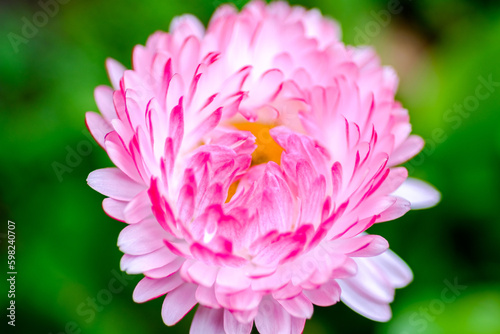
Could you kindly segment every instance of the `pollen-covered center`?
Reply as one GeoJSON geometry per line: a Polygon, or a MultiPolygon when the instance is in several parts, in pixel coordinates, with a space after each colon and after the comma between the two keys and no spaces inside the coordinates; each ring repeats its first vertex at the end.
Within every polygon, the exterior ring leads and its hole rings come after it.
{"type": "MultiPolygon", "coordinates": [[[[231,124],[239,130],[251,132],[256,138],[255,143],[257,146],[252,155],[252,160],[251,164],[252,166],[269,162],[270,160],[280,165],[281,156],[283,149],[274,140],[270,134],[270,130],[275,126],[272,124],[266,124],[255,122],[240,122],[231,124]]],[[[236,192],[239,182],[237,181],[232,183],[228,190],[228,195],[225,203],[229,202],[236,192]]]]}
{"type": "Polygon", "coordinates": [[[252,154],[252,166],[272,161],[278,164],[280,164],[281,155],[283,151],[282,147],[276,143],[270,134],[270,130],[276,125],[272,124],[266,124],[255,122],[241,122],[231,124],[239,130],[251,132],[256,138],[255,144],[258,145],[252,154]]]}

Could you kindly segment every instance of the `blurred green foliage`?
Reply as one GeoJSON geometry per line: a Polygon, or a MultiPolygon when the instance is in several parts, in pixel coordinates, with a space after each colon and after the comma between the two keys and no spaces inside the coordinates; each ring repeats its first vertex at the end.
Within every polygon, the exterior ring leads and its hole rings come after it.
{"type": "MultiPolygon", "coordinates": [[[[206,24],[212,12],[222,1],[196,1],[66,0],[52,17],[29,38],[17,45],[11,44],[10,32],[21,36],[25,17],[29,22],[42,8],[38,1],[0,2],[0,176],[2,183],[0,194],[1,233],[6,233],[8,219],[16,222],[18,279],[16,288],[17,328],[19,333],[95,333],[186,333],[193,313],[173,328],[165,327],[160,317],[161,299],[140,305],[133,302],[131,295],[138,276],[118,279],[120,254],[115,241],[123,225],[106,216],[100,208],[103,197],[88,187],[85,180],[89,172],[111,164],[105,153],[90,140],[84,122],[84,111],[97,109],[92,96],[94,87],[108,83],[104,67],[105,57],[113,57],[129,67],[133,45],[144,44],[149,35],[157,30],[167,30],[172,17],[191,12],[206,24]],[[59,178],[54,170],[54,162],[69,166],[59,178]],[[87,150],[79,158],[67,161],[73,150],[87,150]],[[99,311],[91,311],[93,298],[99,311]]],[[[436,208],[411,212],[396,221],[377,225],[370,230],[387,238],[396,252],[409,263],[415,274],[414,282],[397,293],[393,307],[394,319],[382,325],[365,319],[340,303],[330,308],[316,307],[314,317],[306,323],[305,333],[500,333],[500,219],[498,213],[500,194],[500,87],[495,87],[488,97],[472,105],[481,78],[500,82],[500,6],[498,1],[446,0],[400,1],[400,12],[384,16],[395,1],[304,0],[291,3],[316,8],[341,22],[345,43],[352,44],[363,41],[375,46],[384,64],[394,65],[401,78],[398,98],[410,111],[414,132],[427,139],[427,149],[407,165],[412,175],[428,180],[442,192],[443,200],[436,208]],[[447,283],[456,281],[466,287],[451,298],[442,296],[447,283]],[[470,111],[460,115],[452,109],[469,102],[470,111]]],[[[7,286],[2,279],[1,307],[5,311],[7,286]]],[[[2,237],[2,270],[6,270],[6,243],[2,237]]],[[[240,8],[245,1],[235,1],[240,8]]]]}

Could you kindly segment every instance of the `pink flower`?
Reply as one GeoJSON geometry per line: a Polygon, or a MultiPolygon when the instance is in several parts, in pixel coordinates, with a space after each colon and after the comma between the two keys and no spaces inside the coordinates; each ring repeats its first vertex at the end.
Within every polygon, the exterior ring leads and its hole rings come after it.
{"type": "Polygon", "coordinates": [[[240,14],[231,6],[222,6],[216,11],[206,30],[195,17],[187,15],[173,19],[169,33],[157,32],[150,37],[145,46],[134,47],[132,70],[126,70],[113,59],[106,62],[113,88],[101,86],[96,89],[95,98],[102,116],[89,111],[86,120],[90,131],[117,167],[97,170],[89,175],[88,184],[107,197],[103,202],[105,213],[128,224],[119,235],[118,246],[124,253],[120,268],[130,274],[145,274],[133,292],[133,299],[140,303],[165,295],[161,314],[166,325],[173,325],[199,303],[191,328],[192,333],[250,333],[253,322],[261,333],[300,333],[313,312],[313,305],[330,306],[341,300],[354,310],[373,320],[386,321],[391,317],[390,307],[395,289],[407,285],[413,278],[407,264],[389,250],[385,238],[364,233],[372,224],[399,218],[411,208],[431,206],[439,201],[439,193],[422,181],[407,178],[407,169],[397,166],[419,152],[423,145],[422,138],[412,135],[407,111],[394,101],[398,77],[391,68],[383,67],[372,49],[346,46],[340,41],[340,29],[335,22],[322,17],[319,11],[290,6],[283,2],[264,3],[259,1],[248,4],[240,14]]]}

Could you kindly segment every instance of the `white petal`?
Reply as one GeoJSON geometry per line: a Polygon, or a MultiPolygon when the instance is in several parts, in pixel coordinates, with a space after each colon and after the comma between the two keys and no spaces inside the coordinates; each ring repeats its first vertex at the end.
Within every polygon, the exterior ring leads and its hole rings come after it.
{"type": "Polygon", "coordinates": [[[376,300],[370,296],[369,296],[358,290],[356,286],[346,280],[337,280],[342,289],[341,300],[349,307],[358,313],[372,320],[383,322],[388,321],[392,317],[392,313],[388,303],[383,302],[376,300]]]}
{"type": "Polygon", "coordinates": [[[409,284],[413,279],[413,274],[411,270],[407,264],[397,255],[389,249],[381,254],[370,258],[366,258],[367,262],[378,268],[382,272],[383,272],[388,281],[396,288],[401,288],[409,284]]]}
{"type": "Polygon", "coordinates": [[[398,189],[390,195],[401,197],[407,200],[411,203],[411,209],[420,209],[429,208],[435,205],[439,202],[441,198],[441,193],[432,186],[424,181],[412,178],[408,178],[398,189]]]}
{"type": "Polygon", "coordinates": [[[365,258],[359,258],[355,260],[358,265],[358,272],[355,276],[344,279],[336,280],[341,288],[341,300],[348,306],[355,311],[368,318],[377,321],[388,321],[392,315],[389,303],[393,301],[394,293],[394,289],[407,285],[412,279],[412,273],[410,269],[396,254],[389,250],[377,256],[365,258]]]}

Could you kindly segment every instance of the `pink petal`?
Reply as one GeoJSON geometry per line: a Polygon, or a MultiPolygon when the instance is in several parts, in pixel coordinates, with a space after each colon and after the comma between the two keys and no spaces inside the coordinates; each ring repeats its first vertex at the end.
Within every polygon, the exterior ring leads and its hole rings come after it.
{"type": "Polygon", "coordinates": [[[178,211],[177,216],[181,222],[189,222],[193,215],[195,208],[196,203],[195,202],[195,191],[191,185],[185,185],[180,191],[177,204],[178,211]]]}
{"type": "Polygon", "coordinates": [[[337,282],[333,280],[331,280],[324,284],[319,288],[314,290],[304,290],[304,295],[314,304],[320,306],[330,306],[336,303],[340,300],[341,289],[337,282]]]}
{"type": "Polygon", "coordinates": [[[105,147],[104,140],[107,134],[113,130],[112,126],[100,115],[94,112],[86,112],[86,124],[93,137],[98,143],[101,147],[105,147]]]}
{"type": "Polygon", "coordinates": [[[189,14],[178,16],[173,18],[170,24],[169,31],[177,33],[187,37],[190,36],[195,36],[201,39],[203,37],[205,30],[203,24],[199,20],[199,19],[194,16],[189,14]]]}
{"type": "Polygon", "coordinates": [[[235,268],[242,267],[247,261],[247,260],[239,256],[234,255],[229,253],[217,253],[199,243],[194,243],[188,248],[193,256],[194,257],[199,260],[204,261],[208,264],[217,265],[224,265],[227,267],[231,267],[235,268]]]}
{"type": "MultiPolygon", "coordinates": [[[[145,72],[143,67],[150,67],[153,61],[154,54],[148,49],[141,45],[136,45],[133,50],[132,57],[132,66],[133,70],[141,74],[145,72]]],[[[125,78],[125,87],[138,87],[126,79],[125,78]]]]}
{"type": "Polygon", "coordinates": [[[222,108],[219,108],[216,110],[205,119],[201,121],[199,126],[198,126],[194,129],[186,136],[187,138],[191,137],[200,138],[202,137],[211,131],[218,125],[221,120],[222,114],[222,108]]]}
{"type": "MultiPolygon", "coordinates": [[[[165,99],[166,105],[165,110],[173,110],[174,107],[178,106],[179,102],[183,96],[184,88],[184,81],[182,75],[176,72],[170,79],[168,86],[167,94],[165,99]]],[[[164,78],[167,79],[169,78],[164,78]]]]}
{"type": "Polygon", "coordinates": [[[274,266],[278,264],[282,259],[285,259],[289,256],[302,250],[307,240],[305,236],[306,235],[296,234],[295,235],[286,237],[279,237],[268,246],[263,249],[253,258],[253,262],[260,265],[267,266],[274,266]]]}
{"type": "Polygon", "coordinates": [[[238,334],[250,334],[252,329],[253,323],[253,321],[248,323],[241,323],[233,316],[229,310],[225,309],[224,312],[224,327],[225,333],[238,334]]]}
{"type": "Polygon", "coordinates": [[[116,113],[113,102],[113,90],[111,87],[102,85],[97,87],[94,91],[94,97],[99,110],[106,120],[109,122],[113,119],[118,118],[116,113]]]}
{"type": "Polygon", "coordinates": [[[169,251],[167,248],[163,247],[150,253],[136,256],[132,255],[124,254],[120,262],[120,266],[122,270],[130,274],[138,274],[148,270],[159,268],[175,260],[177,256],[169,251]]]}
{"type": "Polygon", "coordinates": [[[400,198],[398,197],[395,203],[381,213],[380,213],[378,219],[377,217],[377,222],[381,222],[393,220],[398,218],[402,216],[410,210],[410,201],[409,203],[406,199],[400,198]]]}
{"type": "Polygon", "coordinates": [[[355,238],[343,239],[339,239],[335,240],[335,247],[338,252],[342,252],[352,257],[361,257],[372,256],[380,254],[389,248],[388,242],[383,238],[377,235],[363,235],[355,238]]]}
{"type": "Polygon", "coordinates": [[[262,293],[256,292],[249,288],[245,290],[236,292],[228,291],[223,288],[216,286],[215,293],[218,302],[225,308],[230,309],[234,311],[247,311],[257,309],[262,298],[262,293]]]}
{"type": "Polygon", "coordinates": [[[273,291],[272,295],[276,300],[293,298],[297,296],[302,293],[303,290],[302,287],[293,285],[292,283],[288,283],[287,285],[277,290],[273,291]]]}
{"type": "Polygon", "coordinates": [[[197,301],[195,297],[196,285],[188,283],[185,283],[174,290],[168,293],[164,300],[161,313],[164,322],[167,326],[171,326],[175,324],[179,321],[196,305],[197,301]]]}
{"type": "Polygon", "coordinates": [[[224,333],[224,309],[213,309],[205,307],[200,305],[197,310],[193,319],[190,329],[189,334],[219,334],[224,333]]]}
{"type": "Polygon", "coordinates": [[[146,277],[141,280],[136,286],[133,293],[133,300],[137,303],[143,303],[163,295],[175,289],[185,282],[181,279],[179,275],[171,275],[171,276],[159,279],[151,279],[146,277]]]}
{"type": "Polygon", "coordinates": [[[277,302],[273,299],[268,297],[264,301],[264,298],[259,308],[258,313],[255,319],[255,324],[259,333],[264,334],[289,333],[291,332],[291,317],[289,313],[277,302]]]}
{"type": "MultiPolygon", "coordinates": [[[[293,210],[292,209],[293,201],[288,186],[284,181],[280,175],[275,172],[272,168],[268,168],[263,179],[264,192],[262,198],[261,207],[259,211],[260,217],[260,223],[261,233],[265,233],[274,229],[277,229],[283,231],[289,230],[291,223],[293,210]]],[[[268,165],[273,166],[273,163],[268,163],[268,165]]]]}
{"type": "Polygon", "coordinates": [[[348,278],[353,276],[357,273],[358,269],[357,263],[351,258],[350,257],[346,257],[345,261],[341,267],[335,268],[331,274],[332,277],[339,278],[339,279],[344,278],[348,278]]]}
{"type": "Polygon", "coordinates": [[[145,186],[137,183],[132,180],[117,168],[104,168],[93,171],[89,174],[87,181],[90,187],[106,196],[119,200],[130,201],[140,192],[145,188],[145,186]]]}
{"type": "Polygon", "coordinates": [[[126,207],[128,202],[119,201],[111,198],[105,198],[102,203],[104,211],[105,211],[110,217],[120,221],[125,221],[125,217],[124,213],[125,207],[126,207]]]}
{"type": "Polygon", "coordinates": [[[184,132],[184,113],[182,105],[182,98],[181,98],[178,105],[172,109],[170,116],[169,123],[169,137],[172,138],[174,146],[174,154],[177,154],[183,138],[184,132]]]}
{"type": "Polygon", "coordinates": [[[189,275],[195,283],[203,285],[209,287],[213,285],[216,280],[218,274],[219,268],[214,266],[210,266],[200,261],[195,261],[192,265],[191,264],[187,270],[189,275]]]}
{"type": "Polygon", "coordinates": [[[106,67],[108,71],[108,75],[112,84],[114,89],[116,90],[120,88],[120,81],[123,76],[124,70],[125,72],[125,67],[121,64],[115,60],[107,57],[106,62],[106,67]]]}
{"type": "Polygon", "coordinates": [[[380,193],[381,194],[386,195],[393,192],[403,184],[403,182],[407,179],[408,175],[408,171],[403,167],[393,167],[389,169],[389,173],[386,179],[375,193],[376,194],[380,193]]]}
{"type": "Polygon", "coordinates": [[[179,257],[161,267],[160,267],[144,271],[144,275],[151,278],[160,278],[167,277],[179,271],[185,261],[184,257],[179,257]]]}
{"type": "Polygon", "coordinates": [[[132,179],[138,183],[142,183],[142,179],[135,165],[133,158],[127,150],[122,140],[116,131],[112,131],[106,135],[104,142],[106,151],[108,155],[115,165],[132,179]]]}
{"type": "Polygon", "coordinates": [[[178,54],[179,59],[183,59],[185,61],[180,62],[180,66],[179,73],[182,73],[184,77],[188,78],[193,77],[198,64],[200,63],[200,41],[198,37],[193,35],[186,37],[183,41],[178,54]]]}
{"type": "Polygon", "coordinates": [[[150,197],[152,205],[152,211],[159,224],[168,232],[175,236],[177,229],[176,224],[175,217],[169,204],[162,196],[158,188],[159,184],[158,179],[153,178],[149,189],[148,194],[150,197]]]}
{"type": "Polygon", "coordinates": [[[257,315],[258,311],[258,309],[254,309],[250,310],[246,310],[242,311],[236,310],[232,311],[232,313],[236,320],[241,323],[246,324],[248,323],[252,323],[257,315]]]}
{"type": "Polygon", "coordinates": [[[219,302],[217,301],[214,289],[214,287],[207,287],[200,285],[199,284],[196,291],[195,296],[199,304],[213,308],[220,308],[221,306],[219,302]]]}
{"type": "Polygon", "coordinates": [[[402,163],[410,159],[420,152],[424,146],[424,142],[422,138],[415,135],[411,135],[398,147],[393,151],[390,157],[389,166],[394,166],[402,163]]]}
{"type": "Polygon", "coordinates": [[[277,301],[282,305],[285,310],[293,316],[299,318],[305,318],[310,319],[313,313],[313,306],[310,300],[301,294],[293,298],[282,300],[277,301]]]}
{"type": "Polygon", "coordinates": [[[149,217],[152,217],[152,211],[151,209],[152,205],[147,191],[145,189],[135,197],[129,203],[125,208],[124,213],[126,220],[129,224],[133,224],[138,223],[144,220],[149,217]]]}
{"type": "Polygon", "coordinates": [[[337,22],[327,17],[323,17],[318,9],[312,9],[307,12],[304,18],[305,27],[306,29],[306,35],[315,38],[320,42],[319,47],[323,48],[330,44],[340,40],[341,36],[341,28],[337,22]]]}
{"type": "Polygon", "coordinates": [[[306,319],[305,318],[301,318],[291,317],[291,334],[302,334],[305,326],[306,319]]]}
{"type": "Polygon", "coordinates": [[[134,255],[140,255],[147,254],[164,247],[162,239],[158,237],[166,232],[155,222],[151,222],[147,221],[142,223],[129,225],[122,230],[118,238],[118,245],[121,251],[127,254],[134,255]]]}
{"type": "Polygon", "coordinates": [[[176,256],[186,257],[190,255],[190,249],[189,245],[186,241],[182,240],[178,241],[170,241],[166,239],[163,239],[163,242],[172,253],[178,255],[176,256]]]}
{"type": "Polygon", "coordinates": [[[250,98],[260,102],[258,103],[266,103],[278,93],[281,88],[280,86],[284,79],[284,75],[280,70],[276,69],[271,69],[262,74],[255,88],[250,93],[250,98]]]}

